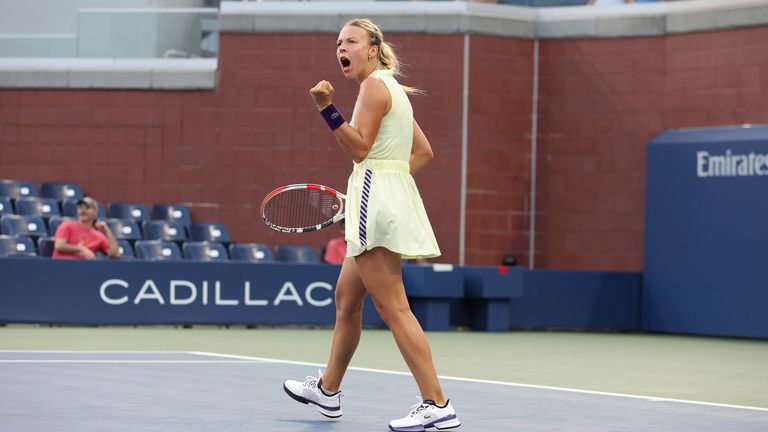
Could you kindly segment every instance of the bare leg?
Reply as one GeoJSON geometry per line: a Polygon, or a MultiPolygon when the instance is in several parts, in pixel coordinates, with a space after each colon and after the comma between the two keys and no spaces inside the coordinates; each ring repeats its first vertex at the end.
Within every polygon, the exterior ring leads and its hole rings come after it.
{"type": "Polygon", "coordinates": [[[337,283],[335,296],[336,304],[336,317],[331,350],[326,370],[323,374],[322,384],[325,389],[332,392],[338,391],[342,380],[360,340],[362,328],[362,308],[366,293],[365,286],[360,278],[355,260],[347,257],[344,262],[337,283]]]}
{"type": "Polygon", "coordinates": [[[422,328],[410,309],[402,280],[401,256],[379,246],[355,258],[360,277],[373,300],[380,315],[392,332],[398,347],[417,383],[423,399],[432,400],[439,405],[446,403],[434,366],[430,347],[422,328]]]}

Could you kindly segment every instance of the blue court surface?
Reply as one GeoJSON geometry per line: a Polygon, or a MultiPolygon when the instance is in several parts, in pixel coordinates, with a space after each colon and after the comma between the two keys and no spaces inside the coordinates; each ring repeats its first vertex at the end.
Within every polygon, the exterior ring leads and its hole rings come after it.
{"type": "MultiPolygon", "coordinates": [[[[311,406],[295,402],[284,393],[281,383],[288,378],[302,380],[305,375],[316,375],[318,366],[306,363],[192,352],[80,352],[0,351],[0,432],[55,431],[215,431],[219,432],[296,431],[326,431],[331,432],[386,431],[389,420],[406,415],[410,406],[417,402],[417,387],[408,374],[352,368],[345,377],[343,402],[344,416],[336,420],[324,418],[311,406]]],[[[714,431],[765,432],[768,428],[768,409],[653,398],[442,377],[445,392],[452,400],[462,423],[462,431],[658,431],[695,432],[714,431]]]]}

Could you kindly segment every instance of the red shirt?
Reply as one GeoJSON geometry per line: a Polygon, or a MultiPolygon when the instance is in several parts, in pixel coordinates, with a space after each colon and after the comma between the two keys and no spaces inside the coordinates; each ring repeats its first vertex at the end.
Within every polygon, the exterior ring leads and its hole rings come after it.
{"type": "Polygon", "coordinates": [[[325,252],[324,261],[330,264],[342,264],[346,256],[346,243],[344,237],[337,237],[330,240],[327,245],[325,252]]]}
{"type": "MultiPolygon", "coordinates": [[[[85,227],[77,221],[63,221],[57,229],[55,235],[55,241],[59,239],[65,239],[66,243],[70,245],[77,245],[82,241],[85,246],[93,252],[100,251],[107,253],[109,249],[109,243],[105,235],[98,230],[92,227],[85,227]]],[[[53,258],[59,258],[82,259],[86,258],[80,253],[67,253],[56,251],[54,248],[53,258]]]]}

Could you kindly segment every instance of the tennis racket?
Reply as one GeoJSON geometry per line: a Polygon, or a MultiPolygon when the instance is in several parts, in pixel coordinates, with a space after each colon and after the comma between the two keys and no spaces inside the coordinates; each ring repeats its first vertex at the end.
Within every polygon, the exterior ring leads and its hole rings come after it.
{"type": "Polygon", "coordinates": [[[299,233],[320,230],[344,218],[344,207],[346,196],[330,187],[316,184],[293,184],[280,187],[269,193],[264,199],[261,205],[261,212],[264,222],[271,228],[280,232],[299,233]]]}

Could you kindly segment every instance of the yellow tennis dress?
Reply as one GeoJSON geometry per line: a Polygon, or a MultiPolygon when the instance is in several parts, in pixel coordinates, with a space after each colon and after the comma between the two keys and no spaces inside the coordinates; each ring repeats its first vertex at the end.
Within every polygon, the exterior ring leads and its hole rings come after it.
{"type": "MultiPolygon", "coordinates": [[[[360,163],[356,163],[348,181],[345,214],[345,238],[347,242],[347,257],[353,257],[376,247],[383,247],[406,258],[430,258],[440,256],[440,251],[422,201],[410,170],[409,162],[413,141],[413,110],[407,95],[389,70],[376,70],[369,76],[380,79],[388,88],[391,98],[391,109],[383,118],[378,134],[366,159],[360,163]]],[[[355,127],[356,105],[349,125],[355,127]]]]}

